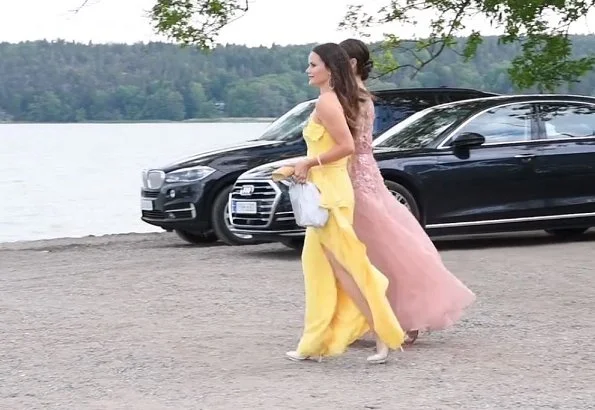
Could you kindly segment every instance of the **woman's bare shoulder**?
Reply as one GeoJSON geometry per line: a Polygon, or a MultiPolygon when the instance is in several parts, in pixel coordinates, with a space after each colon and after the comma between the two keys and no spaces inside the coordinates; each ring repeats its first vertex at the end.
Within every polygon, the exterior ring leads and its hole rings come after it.
{"type": "Polygon", "coordinates": [[[321,94],[318,99],[316,106],[316,111],[323,115],[331,113],[338,111],[336,110],[343,111],[339,100],[337,96],[334,92],[330,91],[321,94]]]}

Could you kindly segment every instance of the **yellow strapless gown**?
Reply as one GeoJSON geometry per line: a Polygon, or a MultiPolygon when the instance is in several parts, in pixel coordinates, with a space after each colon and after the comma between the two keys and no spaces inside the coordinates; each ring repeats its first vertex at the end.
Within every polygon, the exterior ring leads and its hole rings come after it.
{"type": "MultiPolygon", "coordinates": [[[[317,186],[321,193],[322,206],[330,210],[329,222],[322,228],[307,227],[302,257],[305,286],[305,316],[304,330],[296,352],[303,356],[333,356],[343,353],[349,345],[362,336],[370,329],[367,322],[350,298],[337,283],[330,264],[324,251],[328,250],[353,278],[369,305],[374,320],[375,332],[392,349],[398,348],[404,341],[404,333],[386,297],[388,279],[371,264],[366,254],[366,247],[356,236],[352,227],[354,208],[354,194],[347,167],[348,157],[335,162],[311,168],[308,179],[317,186]]],[[[308,157],[314,157],[327,151],[336,143],[322,125],[310,119],[305,128],[303,134],[308,147],[308,157]]]]}

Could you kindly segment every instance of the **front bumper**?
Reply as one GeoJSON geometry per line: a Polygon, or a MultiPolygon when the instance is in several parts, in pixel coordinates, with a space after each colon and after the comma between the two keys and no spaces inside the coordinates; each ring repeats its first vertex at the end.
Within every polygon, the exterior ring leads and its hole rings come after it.
{"type": "Polygon", "coordinates": [[[304,236],[305,229],[296,225],[295,219],[289,198],[287,187],[283,184],[274,182],[269,179],[237,180],[230,195],[229,208],[231,224],[231,229],[234,233],[251,235],[255,238],[266,240],[274,240],[284,237],[294,238],[304,236]]]}
{"type": "Polygon", "coordinates": [[[152,225],[161,227],[167,230],[179,229],[194,230],[202,230],[207,229],[210,225],[208,217],[208,210],[204,200],[205,194],[203,182],[193,182],[195,183],[175,184],[166,184],[158,189],[141,188],[141,220],[152,225]]]}

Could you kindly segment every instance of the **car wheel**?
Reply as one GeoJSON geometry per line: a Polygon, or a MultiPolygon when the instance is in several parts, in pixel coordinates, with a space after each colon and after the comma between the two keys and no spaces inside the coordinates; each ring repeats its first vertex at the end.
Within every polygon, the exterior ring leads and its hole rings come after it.
{"type": "Polygon", "coordinates": [[[394,197],[399,202],[409,209],[419,222],[421,215],[416,201],[413,195],[409,190],[402,185],[398,183],[388,180],[384,180],[385,184],[387,188],[394,197]]]}
{"type": "Polygon", "coordinates": [[[194,232],[190,232],[178,229],[174,231],[181,239],[191,244],[198,245],[207,243],[211,243],[217,241],[217,237],[213,231],[208,231],[203,233],[199,232],[198,233],[194,232]]]}
{"type": "Polygon", "coordinates": [[[304,238],[291,238],[293,239],[288,239],[281,241],[281,243],[291,249],[301,251],[303,248],[304,242],[304,238]]]}
{"type": "Polygon", "coordinates": [[[237,245],[245,245],[257,243],[252,237],[251,235],[246,235],[236,234],[231,231],[231,222],[229,216],[229,209],[228,207],[229,195],[233,187],[231,185],[222,189],[216,197],[212,207],[211,222],[213,229],[217,237],[223,242],[228,245],[236,246],[237,245]]]}
{"type": "Polygon", "coordinates": [[[568,228],[554,229],[550,229],[546,230],[547,233],[561,238],[571,238],[577,236],[579,236],[585,232],[590,228],[586,227],[583,227],[585,228],[568,228]]]}

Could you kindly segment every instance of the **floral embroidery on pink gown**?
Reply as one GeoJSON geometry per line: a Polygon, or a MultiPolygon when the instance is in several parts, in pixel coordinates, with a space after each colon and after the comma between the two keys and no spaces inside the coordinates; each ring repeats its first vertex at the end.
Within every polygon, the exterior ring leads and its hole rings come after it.
{"type": "Polygon", "coordinates": [[[396,200],[385,186],[380,172],[372,153],[372,134],[374,119],[374,105],[370,99],[362,111],[362,115],[359,134],[354,136],[355,144],[355,153],[350,162],[350,171],[355,197],[354,228],[359,239],[366,245],[369,259],[389,280],[388,299],[403,329],[407,331],[419,330],[420,331],[445,329],[453,324],[461,317],[463,310],[474,302],[475,296],[467,287],[446,268],[436,248],[419,223],[407,208],[396,200]]]}

